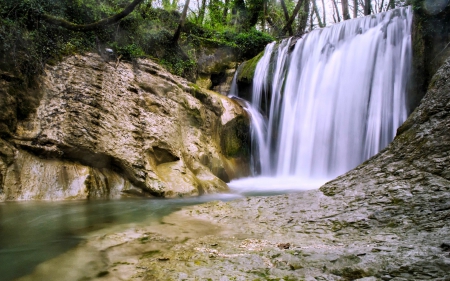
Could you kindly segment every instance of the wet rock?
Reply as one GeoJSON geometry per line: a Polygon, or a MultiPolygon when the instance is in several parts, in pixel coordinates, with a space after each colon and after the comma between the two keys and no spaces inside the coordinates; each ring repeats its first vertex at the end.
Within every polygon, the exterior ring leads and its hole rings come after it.
{"type": "Polygon", "coordinates": [[[283,249],[289,249],[290,247],[290,243],[281,243],[277,245],[278,248],[283,249]]]}
{"type": "Polygon", "coordinates": [[[442,250],[442,251],[446,252],[450,252],[450,243],[446,242],[445,242],[441,244],[440,247],[442,250]]]}

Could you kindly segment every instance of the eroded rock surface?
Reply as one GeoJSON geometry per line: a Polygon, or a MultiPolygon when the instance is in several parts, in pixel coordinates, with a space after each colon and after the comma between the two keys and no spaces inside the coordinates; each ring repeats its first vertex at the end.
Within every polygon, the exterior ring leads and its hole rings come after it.
{"type": "Polygon", "coordinates": [[[39,90],[42,97],[35,113],[30,114],[25,120],[17,120],[11,135],[0,141],[0,200],[40,199],[56,199],[98,197],[118,197],[122,193],[171,197],[183,195],[193,195],[227,190],[226,181],[244,175],[249,171],[246,165],[248,119],[242,108],[232,100],[213,92],[203,90],[181,78],[172,75],[150,60],[141,60],[134,64],[106,62],[96,54],[71,56],[56,66],[48,66],[40,81],[39,90]],[[226,144],[221,141],[222,135],[234,135],[232,154],[226,144]]]}
{"type": "MultiPolygon", "coordinates": [[[[144,226],[129,230],[136,236],[121,234],[108,235],[89,240],[88,245],[96,245],[98,241],[105,241],[115,246],[103,250],[106,256],[94,271],[79,273],[78,278],[95,278],[103,271],[105,280],[121,280],[128,278],[135,280],[356,280],[364,281],[383,280],[401,281],[418,280],[450,281],[450,174],[448,170],[450,158],[450,132],[449,128],[450,108],[450,60],[447,61],[436,74],[422,103],[399,129],[397,137],[387,148],[355,169],[324,185],[318,190],[272,197],[254,197],[227,203],[215,202],[184,209],[165,218],[164,224],[157,226],[144,226]],[[197,220],[195,231],[187,229],[192,220],[197,220]],[[118,258],[120,252],[127,253],[122,259],[118,258]]],[[[39,267],[27,280],[47,279],[44,268],[60,261],[56,259],[39,267]]],[[[83,245],[74,251],[81,251],[87,247],[83,245]]]]}

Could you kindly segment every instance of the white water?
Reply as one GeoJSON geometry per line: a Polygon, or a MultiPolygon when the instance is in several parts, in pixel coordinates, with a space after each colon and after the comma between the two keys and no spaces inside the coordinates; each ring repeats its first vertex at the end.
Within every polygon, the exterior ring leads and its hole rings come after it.
{"type": "Polygon", "coordinates": [[[271,43],[266,47],[264,55],[258,63],[255,73],[250,111],[252,118],[252,138],[255,143],[252,148],[256,178],[233,181],[230,185],[233,189],[239,190],[247,188],[251,185],[265,189],[270,188],[305,189],[316,188],[328,180],[348,171],[372,156],[388,145],[395,135],[397,129],[407,117],[406,93],[411,61],[411,34],[412,8],[407,7],[372,16],[346,21],[328,28],[314,31],[296,42],[292,52],[291,39],[286,39],[279,44],[271,43]]]}

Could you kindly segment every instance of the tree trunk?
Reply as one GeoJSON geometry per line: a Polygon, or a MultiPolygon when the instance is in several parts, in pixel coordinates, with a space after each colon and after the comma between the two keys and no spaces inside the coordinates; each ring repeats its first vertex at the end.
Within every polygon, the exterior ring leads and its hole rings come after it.
{"type": "Polygon", "coordinates": [[[254,27],[257,23],[258,22],[261,10],[262,10],[263,4],[265,0],[254,0],[250,1],[246,1],[248,8],[246,6],[246,12],[247,16],[243,19],[245,19],[244,24],[244,30],[248,30],[254,27]]]}
{"type": "Polygon", "coordinates": [[[365,0],[364,5],[364,15],[370,15],[371,13],[371,1],[369,0],[365,0]]]}
{"type": "Polygon", "coordinates": [[[338,8],[335,0],[332,0],[332,2],[334,9],[335,10],[338,22],[342,21],[341,20],[338,8]]]}
{"type": "Polygon", "coordinates": [[[187,14],[187,11],[189,7],[189,4],[190,0],[186,0],[185,3],[179,23],[178,27],[172,39],[173,43],[177,43],[181,34],[181,31],[184,25],[187,14]]]}
{"type": "Polygon", "coordinates": [[[206,5],[206,0],[202,0],[200,9],[199,10],[198,24],[202,25],[204,20],[206,5]]]}
{"type": "Polygon", "coordinates": [[[381,13],[383,11],[384,1],[385,0],[382,0],[378,7],[378,13],[381,13]]]}
{"type": "Polygon", "coordinates": [[[308,0],[307,1],[303,1],[303,10],[299,15],[299,23],[297,31],[297,35],[300,36],[304,34],[306,30],[307,22],[309,17],[310,5],[310,1],[308,0]]]}
{"type": "Polygon", "coordinates": [[[291,16],[282,29],[281,33],[284,34],[288,31],[296,17],[301,7],[304,0],[298,0],[298,1],[291,16]]]}
{"type": "MultiPolygon", "coordinates": [[[[229,0],[225,0],[225,6],[223,12],[222,24],[224,24],[224,26],[227,22],[228,13],[229,5],[229,0]]],[[[204,1],[206,0],[202,0],[204,1]]]]}
{"type": "Polygon", "coordinates": [[[266,32],[266,25],[267,9],[267,1],[264,1],[263,10],[263,15],[261,20],[262,30],[264,32],[266,32]]]}
{"type": "Polygon", "coordinates": [[[388,9],[395,9],[395,1],[394,0],[390,0],[388,5],[388,9]]]}
{"type": "Polygon", "coordinates": [[[278,26],[275,25],[269,16],[267,16],[265,20],[267,21],[267,22],[272,28],[275,32],[277,34],[281,34],[281,31],[278,26]]]}
{"type": "Polygon", "coordinates": [[[348,4],[348,0],[341,0],[342,7],[343,19],[346,20],[350,19],[349,8],[348,4]]]}
{"type": "Polygon", "coordinates": [[[247,11],[244,0],[236,0],[232,2],[234,2],[234,4],[233,11],[232,9],[234,20],[233,18],[234,24],[240,27],[242,27],[243,26],[246,20],[247,16],[247,11]]]}
{"type": "MultiPolygon", "coordinates": [[[[317,5],[316,0],[310,0],[312,1],[314,13],[315,13],[317,18],[318,22],[320,28],[323,28],[324,26],[321,19],[320,14],[318,10],[318,9],[317,5]]],[[[311,17],[311,22],[312,20],[312,15],[311,17]]]]}
{"type": "Polygon", "coordinates": [[[57,25],[70,30],[77,31],[84,31],[82,32],[94,30],[109,25],[116,23],[128,15],[134,10],[136,6],[140,4],[144,0],[135,0],[127,6],[126,6],[124,10],[119,13],[115,15],[90,24],[79,25],[51,15],[46,14],[42,14],[41,17],[42,19],[51,24],[57,25]]]}
{"type": "Polygon", "coordinates": [[[327,25],[326,18],[326,12],[324,0],[322,0],[323,16],[323,21],[325,27],[327,25]]]}
{"type": "MultiPolygon", "coordinates": [[[[284,0],[280,0],[280,1],[283,11],[286,23],[287,21],[288,23],[289,17],[289,16],[287,8],[285,3],[284,0]]],[[[292,26],[289,26],[288,31],[289,36],[292,36],[293,34],[292,26]]]]}
{"type": "Polygon", "coordinates": [[[358,0],[353,0],[353,18],[357,18],[358,16],[358,0]]]}

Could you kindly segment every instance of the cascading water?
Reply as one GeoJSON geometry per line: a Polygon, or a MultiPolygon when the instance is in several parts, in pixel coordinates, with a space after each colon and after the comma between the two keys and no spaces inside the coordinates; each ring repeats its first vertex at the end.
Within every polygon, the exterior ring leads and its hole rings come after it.
{"type": "Polygon", "coordinates": [[[250,115],[256,116],[258,110],[268,118],[252,118],[252,136],[258,145],[252,147],[254,157],[261,181],[257,182],[252,179],[233,181],[230,187],[266,185],[276,189],[279,185],[300,188],[317,187],[321,184],[353,168],[385,147],[393,138],[397,129],[407,117],[406,94],[411,62],[411,34],[412,12],[411,7],[404,7],[379,14],[358,19],[349,20],[324,29],[313,31],[293,44],[291,39],[284,40],[277,46],[275,42],[266,46],[265,53],[258,63],[254,75],[250,115]]]}

